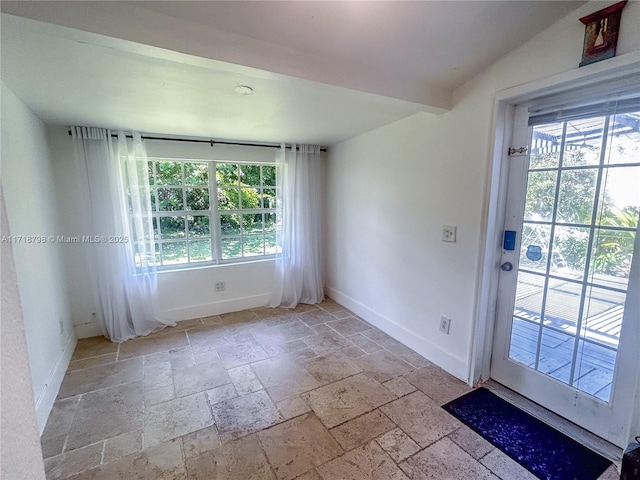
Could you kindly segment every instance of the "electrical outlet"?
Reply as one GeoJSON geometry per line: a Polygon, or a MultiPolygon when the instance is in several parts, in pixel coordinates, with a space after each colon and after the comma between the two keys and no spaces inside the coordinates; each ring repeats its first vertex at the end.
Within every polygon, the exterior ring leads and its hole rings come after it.
{"type": "Polygon", "coordinates": [[[226,287],[226,282],[224,281],[219,281],[215,283],[215,291],[218,292],[225,291],[226,287]]]}
{"type": "Polygon", "coordinates": [[[439,329],[442,332],[448,335],[450,330],[451,319],[441,316],[440,324],[439,329]]]}

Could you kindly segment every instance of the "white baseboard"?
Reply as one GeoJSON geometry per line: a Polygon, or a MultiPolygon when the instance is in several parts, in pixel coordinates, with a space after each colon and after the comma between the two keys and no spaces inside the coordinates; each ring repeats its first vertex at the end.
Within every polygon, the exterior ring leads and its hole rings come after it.
{"type": "Polygon", "coordinates": [[[76,346],[77,340],[74,334],[68,337],[63,351],[55,364],[49,373],[47,382],[36,398],[35,404],[38,426],[40,435],[42,435],[54,403],[63,381],[66,372],[76,346]]]}
{"type": "Polygon", "coordinates": [[[179,322],[179,321],[239,311],[254,308],[265,306],[270,298],[270,294],[265,294],[227,300],[200,305],[183,307],[162,311],[161,314],[166,319],[179,322]]]}
{"type": "Polygon", "coordinates": [[[81,324],[79,325],[75,325],[74,329],[76,334],[77,339],[89,338],[97,336],[103,336],[103,333],[100,327],[95,321],[91,323],[81,324]]]}
{"type": "Polygon", "coordinates": [[[393,320],[384,316],[349,296],[329,286],[325,286],[325,293],[334,300],[352,311],[365,320],[418,353],[462,381],[468,382],[468,367],[467,362],[453,356],[434,343],[401,325],[393,320]]]}

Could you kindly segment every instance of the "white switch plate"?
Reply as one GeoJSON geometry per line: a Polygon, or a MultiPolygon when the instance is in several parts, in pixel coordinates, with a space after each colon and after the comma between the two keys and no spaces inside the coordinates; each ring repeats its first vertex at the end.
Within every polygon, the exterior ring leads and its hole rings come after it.
{"type": "Polygon", "coordinates": [[[456,242],[456,233],[457,227],[455,226],[448,225],[444,225],[442,229],[442,241],[447,242],[456,242]]]}

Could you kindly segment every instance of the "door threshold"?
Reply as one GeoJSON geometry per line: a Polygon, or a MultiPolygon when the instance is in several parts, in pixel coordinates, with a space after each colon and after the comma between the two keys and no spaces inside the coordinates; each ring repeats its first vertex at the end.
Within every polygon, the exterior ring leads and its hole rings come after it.
{"type": "Polygon", "coordinates": [[[620,472],[623,451],[621,448],[609,442],[562,417],[491,379],[481,385],[536,418],[613,462],[620,472]]]}

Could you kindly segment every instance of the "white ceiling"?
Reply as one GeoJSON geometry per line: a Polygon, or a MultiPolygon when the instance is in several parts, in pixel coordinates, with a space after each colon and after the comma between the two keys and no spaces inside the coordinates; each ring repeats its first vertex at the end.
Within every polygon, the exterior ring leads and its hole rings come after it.
{"type": "Polygon", "coordinates": [[[470,79],[507,52],[521,44],[584,2],[544,1],[320,2],[2,2],[1,78],[42,120],[55,125],[91,125],[156,133],[255,141],[331,144],[419,112],[440,113],[449,108],[452,90],[470,79]],[[247,84],[255,88],[252,96],[239,96],[232,91],[237,84],[247,84]]]}

